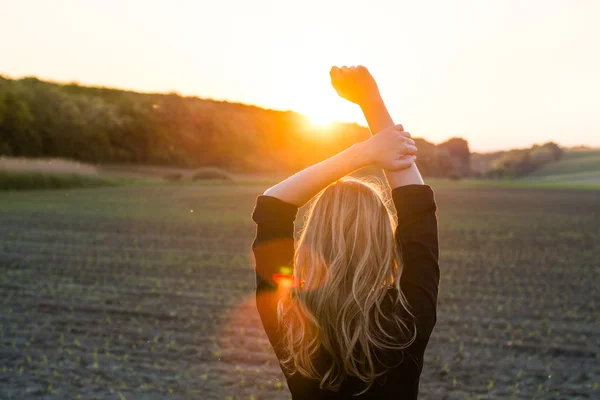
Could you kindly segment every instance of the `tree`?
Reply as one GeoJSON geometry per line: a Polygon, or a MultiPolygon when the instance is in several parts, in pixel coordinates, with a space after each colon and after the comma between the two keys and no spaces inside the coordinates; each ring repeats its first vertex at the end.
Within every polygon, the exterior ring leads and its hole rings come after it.
{"type": "Polygon", "coordinates": [[[454,137],[438,145],[439,148],[446,151],[452,161],[453,169],[462,176],[469,176],[472,174],[470,162],[471,155],[468,143],[465,139],[454,137]]]}
{"type": "Polygon", "coordinates": [[[0,98],[0,150],[4,154],[18,156],[35,156],[40,154],[41,148],[41,142],[35,131],[31,127],[33,118],[26,103],[24,103],[14,92],[5,92],[0,98]]]}

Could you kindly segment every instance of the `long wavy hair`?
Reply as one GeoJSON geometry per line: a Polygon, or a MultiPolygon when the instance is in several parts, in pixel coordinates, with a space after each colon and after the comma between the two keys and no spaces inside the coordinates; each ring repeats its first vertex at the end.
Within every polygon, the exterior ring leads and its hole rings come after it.
{"type": "Polygon", "coordinates": [[[278,321],[283,333],[282,347],[284,354],[282,365],[292,374],[297,372],[306,377],[318,380],[322,389],[338,391],[346,376],[355,376],[367,384],[366,389],[356,395],[367,392],[377,377],[386,372],[376,373],[376,350],[401,350],[411,345],[416,337],[414,317],[400,288],[402,265],[394,237],[395,216],[389,210],[390,201],[379,183],[362,179],[345,178],[330,185],[315,197],[305,215],[305,223],[295,249],[294,266],[294,285],[280,298],[277,310],[278,321]],[[385,312],[386,295],[391,288],[396,288],[398,295],[391,300],[392,309],[403,308],[407,313],[385,312]],[[314,356],[324,350],[331,360],[326,371],[317,367],[314,356]],[[398,313],[409,317],[404,320],[398,313]]]}

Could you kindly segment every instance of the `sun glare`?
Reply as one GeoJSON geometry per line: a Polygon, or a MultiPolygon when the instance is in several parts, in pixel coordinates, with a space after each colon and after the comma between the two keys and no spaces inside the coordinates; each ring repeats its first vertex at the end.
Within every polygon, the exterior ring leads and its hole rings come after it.
{"type": "Polygon", "coordinates": [[[331,125],[334,122],[330,115],[320,114],[316,113],[318,114],[313,114],[309,115],[310,122],[314,125],[318,127],[327,127],[331,125]]]}
{"type": "Polygon", "coordinates": [[[319,103],[312,102],[308,102],[296,108],[302,113],[307,116],[312,126],[316,128],[320,128],[321,133],[325,132],[329,128],[336,122],[352,122],[357,121],[357,116],[360,116],[351,104],[344,104],[343,100],[335,98],[331,101],[325,100],[319,103]]]}

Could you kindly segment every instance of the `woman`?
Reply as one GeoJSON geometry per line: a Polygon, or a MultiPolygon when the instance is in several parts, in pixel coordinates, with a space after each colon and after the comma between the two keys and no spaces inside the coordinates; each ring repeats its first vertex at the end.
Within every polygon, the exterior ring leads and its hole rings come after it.
{"type": "Polygon", "coordinates": [[[361,106],[372,132],[379,132],[370,138],[298,173],[268,189],[258,198],[252,217],[258,226],[253,248],[256,263],[257,307],[264,327],[294,399],[416,399],[425,349],[435,323],[439,278],[436,206],[432,189],[424,183],[414,162],[416,150],[413,141],[400,125],[394,125],[381,98],[376,83],[365,67],[331,68],[332,84],[340,96],[361,106]],[[348,174],[366,165],[374,165],[383,168],[390,188],[397,217],[397,225],[381,190],[368,181],[344,178],[348,174]],[[306,221],[298,242],[294,242],[294,222],[298,209],[316,195],[306,215],[306,221]]]}

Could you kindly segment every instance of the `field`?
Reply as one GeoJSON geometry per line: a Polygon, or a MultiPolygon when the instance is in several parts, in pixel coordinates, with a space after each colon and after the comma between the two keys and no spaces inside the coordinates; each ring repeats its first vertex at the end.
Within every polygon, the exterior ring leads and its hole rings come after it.
{"type": "MultiPolygon", "coordinates": [[[[0,399],[289,399],[289,393],[255,311],[253,264],[250,249],[255,227],[250,218],[256,195],[264,190],[265,184],[111,186],[92,189],[8,192],[0,193],[0,399]]],[[[585,399],[600,398],[600,250],[600,191],[459,185],[434,183],[439,210],[442,279],[437,325],[428,347],[421,383],[421,399],[585,399]]]]}
{"type": "Polygon", "coordinates": [[[571,150],[566,152],[564,158],[555,163],[549,164],[525,178],[525,180],[532,181],[575,183],[586,184],[600,184],[600,150],[591,150],[575,151],[571,150]]]}

